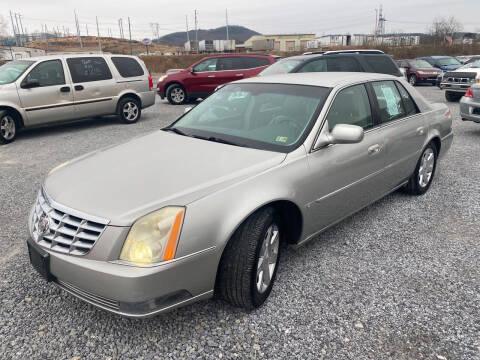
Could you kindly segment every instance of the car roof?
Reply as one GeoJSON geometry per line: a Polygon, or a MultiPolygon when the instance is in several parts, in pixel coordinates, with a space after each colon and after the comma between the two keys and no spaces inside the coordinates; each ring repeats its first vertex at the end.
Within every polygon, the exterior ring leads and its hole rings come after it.
{"type": "Polygon", "coordinates": [[[331,88],[346,85],[353,83],[365,81],[386,80],[398,80],[398,77],[392,75],[375,73],[351,72],[315,72],[311,73],[295,73],[272,75],[244,79],[236,82],[237,83],[265,83],[290,84],[316,86],[327,87],[331,88]]]}
{"type": "Polygon", "coordinates": [[[42,61],[59,59],[85,57],[102,57],[106,56],[125,57],[129,57],[136,58],[136,56],[124,55],[118,54],[110,54],[88,53],[62,53],[60,54],[53,54],[41,56],[31,57],[30,58],[18,59],[16,60],[38,61],[42,61]]]}

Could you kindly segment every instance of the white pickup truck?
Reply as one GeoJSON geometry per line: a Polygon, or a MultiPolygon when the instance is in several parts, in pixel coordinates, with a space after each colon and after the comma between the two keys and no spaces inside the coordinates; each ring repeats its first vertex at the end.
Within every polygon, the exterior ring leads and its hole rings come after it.
{"type": "Polygon", "coordinates": [[[452,71],[446,72],[440,85],[445,91],[445,96],[447,100],[452,102],[457,101],[466,93],[469,87],[473,84],[480,82],[480,60],[477,60],[452,71]]]}

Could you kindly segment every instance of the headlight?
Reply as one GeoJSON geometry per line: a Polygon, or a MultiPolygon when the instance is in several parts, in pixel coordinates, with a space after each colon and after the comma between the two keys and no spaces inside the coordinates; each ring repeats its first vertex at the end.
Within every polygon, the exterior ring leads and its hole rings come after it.
{"type": "Polygon", "coordinates": [[[132,263],[139,266],[147,266],[164,261],[172,260],[175,256],[175,254],[185,211],[185,207],[166,207],[149,214],[137,220],[132,227],[126,239],[121,252],[120,260],[132,263]]]}
{"type": "Polygon", "coordinates": [[[162,82],[167,76],[168,75],[164,75],[160,77],[158,81],[158,82],[162,82]]]}
{"type": "Polygon", "coordinates": [[[418,71],[418,73],[423,75],[424,74],[426,73],[423,71],[418,71]]]}

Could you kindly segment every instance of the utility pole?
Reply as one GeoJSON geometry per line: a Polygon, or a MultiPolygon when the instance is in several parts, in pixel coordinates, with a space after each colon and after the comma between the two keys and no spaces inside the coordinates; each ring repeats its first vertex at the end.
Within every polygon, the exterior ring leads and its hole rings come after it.
{"type": "Polygon", "coordinates": [[[24,29],[22,21],[21,16],[22,15],[18,14],[19,19],[22,32],[23,37],[22,42],[23,43],[25,44],[26,30],[27,29],[24,29]]]}
{"type": "Polygon", "coordinates": [[[132,56],[133,54],[132,42],[131,35],[131,26],[130,17],[128,17],[128,22],[129,34],[130,50],[132,56]]]}
{"type": "Polygon", "coordinates": [[[48,36],[47,25],[45,24],[46,25],[42,25],[42,30],[44,27],[44,32],[46,44],[46,54],[48,53],[49,49],[48,36]]]}
{"type": "Polygon", "coordinates": [[[187,41],[189,44],[190,47],[189,29],[188,28],[188,15],[184,16],[186,17],[186,29],[187,37],[187,41]]]}
{"type": "Polygon", "coordinates": [[[119,26],[120,38],[123,39],[124,39],[123,23],[123,21],[121,17],[118,21],[119,26]]]}
{"type": "MultiPolygon", "coordinates": [[[[17,32],[17,30],[16,30],[13,18],[12,12],[10,10],[10,14],[12,25],[13,31],[15,39],[16,46],[19,46],[17,32]]],[[[13,58],[12,59],[13,61],[13,58]]]]}
{"type": "Polygon", "coordinates": [[[88,25],[89,24],[85,24],[87,37],[89,36],[88,25]]]}
{"type": "MultiPolygon", "coordinates": [[[[19,37],[19,43],[21,47],[23,45],[22,40],[22,33],[19,31],[21,31],[19,26],[18,19],[17,15],[19,14],[15,13],[14,13],[17,30],[17,33],[19,37]]],[[[18,47],[18,44],[17,45],[18,47]]]]}
{"type": "Polygon", "coordinates": [[[199,51],[198,34],[198,22],[197,15],[197,11],[196,8],[194,13],[195,15],[194,19],[195,17],[195,40],[196,52],[198,55],[199,51]]]}
{"type": "Polygon", "coordinates": [[[75,21],[76,25],[77,33],[78,40],[81,48],[83,48],[83,44],[82,42],[80,28],[77,15],[75,10],[74,9],[75,21]]]}
{"type": "Polygon", "coordinates": [[[102,52],[101,42],[99,32],[99,30],[98,17],[96,17],[97,33],[97,38],[99,47],[99,51],[102,52]]]}
{"type": "Polygon", "coordinates": [[[229,34],[228,19],[228,10],[227,8],[225,12],[226,18],[226,37],[228,43],[229,38],[229,34]]]}

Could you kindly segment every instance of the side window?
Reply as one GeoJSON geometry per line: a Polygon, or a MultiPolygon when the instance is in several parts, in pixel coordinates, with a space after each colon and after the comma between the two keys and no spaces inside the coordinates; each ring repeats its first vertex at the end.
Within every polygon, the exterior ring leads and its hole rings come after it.
{"type": "Polygon", "coordinates": [[[26,76],[26,80],[39,80],[39,86],[41,87],[57,85],[61,85],[65,84],[65,79],[63,67],[61,60],[49,60],[51,61],[46,61],[39,64],[26,76]]]}
{"type": "Polygon", "coordinates": [[[373,82],[372,85],[378,103],[380,115],[380,122],[384,123],[401,118],[405,116],[405,112],[403,108],[402,99],[393,81],[382,81],[380,82],[373,82]]]}
{"type": "Polygon", "coordinates": [[[244,57],[243,59],[244,65],[246,69],[260,67],[266,66],[271,64],[269,60],[265,58],[255,57],[244,57]]]}
{"type": "Polygon", "coordinates": [[[365,61],[369,64],[373,71],[373,72],[393,75],[398,76],[400,75],[400,71],[392,59],[387,55],[364,55],[365,61]]]}
{"type": "Polygon", "coordinates": [[[329,125],[329,131],[332,131],[335,125],[340,124],[348,124],[361,126],[364,129],[368,129],[374,126],[369,100],[365,86],[362,84],[349,87],[340,91],[337,95],[331,107],[327,116],[327,120],[329,125]]]}
{"type": "Polygon", "coordinates": [[[305,64],[298,72],[302,73],[307,72],[326,72],[327,70],[327,60],[323,58],[317,60],[311,61],[305,64]]]}
{"type": "Polygon", "coordinates": [[[337,57],[333,58],[329,58],[327,59],[328,67],[328,71],[331,72],[361,72],[363,71],[356,59],[349,57],[337,57]]]}
{"type": "Polygon", "coordinates": [[[87,57],[83,58],[71,58],[67,59],[67,63],[74,83],[88,82],[105,80],[112,79],[112,75],[108,66],[104,58],[98,57],[87,57]]]}
{"type": "Polygon", "coordinates": [[[396,82],[397,87],[400,93],[403,103],[404,108],[407,116],[410,116],[415,114],[419,112],[418,108],[415,103],[414,101],[408,92],[403,86],[403,85],[398,82],[396,82]]]}
{"type": "Polygon", "coordinates": [[[112,57],[111,59],[121,76],[125,78],[129,77],[133,77],[140,76],[144,75],[144,72],[138,61],[133,58],[125,57],[112,57]]]}
{"type": "Polygon", "coordinates": [[[222,57],[218,59],[217,64],[217,71],[222,71],[235,70],[244,69],[246,66],[243,61],[244,59],[241,57],[222,57]]]}
{"type": "Polygon", "coordinates": [[[193,72],[201,72],[216,71],[217,65],[217,58],[210,58],[212,59],[208,59],[194,66],[193,70],[195,71],[193,72]]]}

